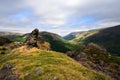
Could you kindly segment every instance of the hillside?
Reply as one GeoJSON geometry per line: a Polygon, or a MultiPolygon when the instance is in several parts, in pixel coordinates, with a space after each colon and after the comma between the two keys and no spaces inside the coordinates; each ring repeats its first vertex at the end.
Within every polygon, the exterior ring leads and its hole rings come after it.
{"type": "Polygon", "coordinates": [[[8,39],[4,37],[0,37],[0,46],[6,44],[10,43],[12,42],[8,39]]]}
{"type": "Polygon", "coordinates": [[[26,40],[23,38],[23,34],[21,33],[8,32],[0,32],[0,36],[7,38],[12,41],[23,42],[26,40]]]}
{"type": "MultiPolygon", "coordinates": [[[[43,32],[39,32],[38,35],[38,36],[42,37],[39,39],[42,39],[43,42],[48,42],[50,44],[51,50],[59,52],[63,52],[64,53],[68,51],[72,51],[79,50],[81,49],[81,45],[72,43],[67,41],[68,40],[65,40],[60,36],[54,33],[53,33],[42,31],[43,32]]],[[[27,40],[28,37],[31,33],[27,33],[29,34],[25,34],[24,36],[27,40]]],[[[33,29],[32,33],[34,31],[33,29]]]]}
{"type": "Polygon", "coordinates": [[[66,44],[65,40],[62,39],[62,37],[56,34],[47,32],[40,32],[40,34],[44,40],[50,43],[51,47],[52,50],[60,52],[65,52],[71,50],[65,46],[66,44]]]}
{"type": "Polygon", "coordinates": [[[79,43],[87,44],[91,42],[95,43],[102,46],[106,48],[107,50],[108,51],[113,54],[116,55],[120,55],[120,48],[119,50],[120,44],[120,36],[119,38],[120,34],[120,25],[116,26],[103,29],[97,30],[93,30],[80,34],[79,35],[79,36],[72,40],[71,41],[79,43]]]}
{"type": "Polygon", "coordinates": [[[78,34],[82,34],[84,32],[82,31],[80,32],[73,32],[63,37],[64,39],[69,40],[76,38],[78,34]]]}
{"type": "Polygon", "coordinates": [[[98,71],[100,71],[110,76],[116,80],[119,80],[120,78],[120,71],[119,73],[120,68],[119,70],[120,64],[120,57],[110,55],[110,53],[106,51],[106,49],[98,45],[93,43],[89,43],[83,50],[83,51],[68,52],[67,55],[71,57],[76,60],[83,65],[91,69],[98,71]]]}
{"type": "Polygon", "coordinates": [[[18,36],[19,35],[24,35],[21,33],[9,32],[1,32],[0,30],[0,36],[10,36],[14,35],[18,36]]]}
{"type": "Polygon", "coordinates": [[[86,44],[90,42],[94,42],[95,43],[103,46],[111,53],[115,55],[120,55],[120,48],[119,50],[120,44],[120,36],[119,38],[120,34],[120,25],[119,25],[117,26],[116,26],[104,29],[100,30],[98,33],[88,37],[84,40],[85,45],[86,44]]]}
{"type": "Polygon", "coordinates": [[[22,80],[56,80],[110,80],[109,77],[98,72],[96,72],[90,69],[85,68],[85,67],[78,63],[73,60],[65,55],[66,54],[50,51],[40,50],[36,48],[27,48],[26,46],[22,46],[22,47],[17,48],[9,52],[9,54],[0,55],[0,80],[5,80],[3,79],[11,80],[12,79],[17,80],[15,79],[22,80]]]}
{"type": "Polygon", "coordinates": [[[60,36],[56,34],[47,32],[41,32],[40,34],[45,40],[46,41],[50,43],[51,45],[52,50],[59,52],[65,52],[69,51],[80,50],[81,49],[81,45],[77,44],[71,43],[65,40],[60,36]]]}

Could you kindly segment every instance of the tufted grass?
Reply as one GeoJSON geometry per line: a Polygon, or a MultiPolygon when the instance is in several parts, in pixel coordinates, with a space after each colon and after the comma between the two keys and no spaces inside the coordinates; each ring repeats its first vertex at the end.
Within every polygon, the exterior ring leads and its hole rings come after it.
{"type": "Polygon", "coordinates": [[[83,66],[67,56],[65,54],[52,51],[48,51],[36,49],[37,48],[28,49],[25,47],[20,47],[22,48],[18,48],[11,51],[10,53],[3,56],[0,56],[0,68],[6,63],[11,63],[14,67],[18,68],[13,72],[20,75],[20,79],[18,80],[53,80],[54,77],[57,77],[58,79],[59,80],[110,80],[110,78],[104,74],[100,73],[101,72],[96,72],[83,66]],[[39,70],[40,72],[40,74],[35,74],[35,70],[39,70]],[[27,74],[30,74],[30,77],[26,77],[27,74]]]}

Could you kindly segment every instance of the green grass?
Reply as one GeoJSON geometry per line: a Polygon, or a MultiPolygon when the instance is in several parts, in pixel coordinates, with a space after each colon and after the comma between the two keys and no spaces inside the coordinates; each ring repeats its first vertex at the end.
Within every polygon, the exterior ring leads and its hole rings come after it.
{"type": "Polygon", "coordinates": [[[51,46],[51,49],[54,51],[66,53],[68,51],[72,51],[81,50],[81,45],[77,44],[73,44],[73,43],[63,39],[63,38],[58,35],[52,33],[44,32],[44,35],[42,32],[41,35],[45,41],[49,42],[51,46]]]}
{"type": "Polygon", "coordinates": [[[111,56],[111,61],[116,63],[120,65],[120,57],[116,56],[111,56]]]}
{"type": "Polygon", "coordinates": [[[7,38],[11,40],[11,41],[20,42],[24,42],[26,39],[21,36],[8,36],[7,38]]]}
{"type": "Polygon", "coordinates": [[[16,37],[12,40],[15,41],[20,42],[24,42],[26,40],[22,37],[18,36],[19,37],[16,37]]]}
{"type": "Polygon", "coordinates": [[[5,56],[0,56],[0,67],[2,67],[2,65],[9,62],[10,63],[15,67],[18,69],[15,72],[15,73],[20,75],[20,80],[53,80],[54,77],[56,77],[60,80],[110,80],[110,78],[108,76],[104,75],[99,72],[96,72],[92,70],[88,69],[75,61],[67,56],[65,54],[51,51],[47,51],[35,49],[28,50],[26,51],[20,49],[16,49],[9,54],[3,55],[5,56]],[[40,72],[40,74],[35,74],[35,70],[39,70],[40,72]],[[29,74],[31,75],[30,78],[26,77],[27,74],[29,74]]]}

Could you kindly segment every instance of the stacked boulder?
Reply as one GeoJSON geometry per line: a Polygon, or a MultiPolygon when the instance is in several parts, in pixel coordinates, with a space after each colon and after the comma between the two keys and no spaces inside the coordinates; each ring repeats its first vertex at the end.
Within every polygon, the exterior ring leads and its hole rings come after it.
{"type": "Polygon", "coordinates": [[[30,46],[40,48],[38,49],[50,50],[50,44],[44,40],[40,34],[38,29],[34,29],[28,36],[25,42],[25,44],[29,45],[30,46]]]}

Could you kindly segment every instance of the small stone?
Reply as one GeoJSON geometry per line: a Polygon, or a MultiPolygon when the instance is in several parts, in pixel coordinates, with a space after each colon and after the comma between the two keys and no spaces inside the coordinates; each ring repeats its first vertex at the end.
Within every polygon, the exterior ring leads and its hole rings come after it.
{"type": "Polygon", "coordinates": [[[98,54],[93,54],[94,57],[98,56],[96,55],[98,54]]]}
{"type": "Polygon", "coordinates": [[[6,64],[5,64],[3,68],[10,69],[11,69],[13,68],[12,64],[8,63],[6,64]]]}
{"type": "Polygon", "coordinates": [[[103,66],[105,63],[103,60],[99,60],[100,65],[103,66]]]}
{"type": "Polygon", "coordinates": [[[58,78],[56,76],[52,79],[54,80],[58,80],[58,78]]]}
{"type": "Polygon", "coordinates": [[[12,70],[13,71],[17,70],[17,68],[15,67],[13,67],[12,70]]]}
{"type": "Polygon", "coordinates": [[[5,80],[17,80],[19,77],[19,75],[10,75],[6,77],[5,80]]]}
{"type": "Polygon", "coordinates": [[[40,70],[36,70],[33,72],[37,75],[41,74],[41,71],[40,70]]]}
{"type": "Polygon", "coordinates": [[[43,63],[39,63],[35,65],[40,66],[43,65],[41,64],[43,63]]]}
{"type": "Polygon", "coordinates": [[[31,78],[32,75],[29,73],[27,73],[25,77],[26,78],[31,78]]]}

